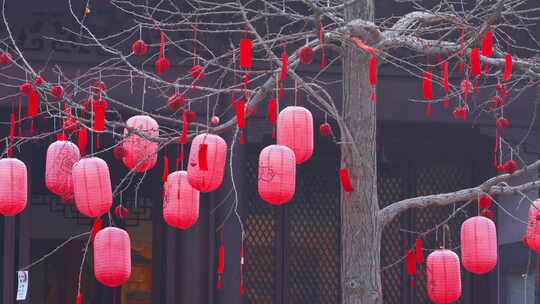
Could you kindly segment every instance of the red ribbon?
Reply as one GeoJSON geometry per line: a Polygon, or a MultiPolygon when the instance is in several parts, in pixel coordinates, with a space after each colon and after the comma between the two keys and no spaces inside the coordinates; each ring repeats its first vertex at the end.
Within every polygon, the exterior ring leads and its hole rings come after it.
{"type": "Polygon", "coordinates": [[[239,129],[244,129],[245,127],[245,110],[246,102],[242,100],[236,102],[236,109],[237,121],[237,125],[239,129]]]}
{"type": "Polygon", "coordinates": [[[433,99],[432,79],[432,72],[430,71],[424,71],[423,80],[423,91],[424,99],[429,100],[433,99]]]}
{"type": "Polygon", "coordinates": [[[471,72],[474,77],[477,77],[481,76],[481,69],[480,54],[480,50],[477,48],[473,48],[471,51],[470,59],[471,63],[471,72]]]}
{"type": "Polygon", "coordinates": [[[406,259],[406,269],[408,274],[411,275],[416,275],[417,271],[416,264],[416,259],[414,254],[412,250],[410,250],[407,252],[406,259]]]}
{"type": "Polygon", "coordinates": [[[240,66],[243,68],[251,68],[252,66],[252,44],[253,46],[252,40],[244,38],[240,40],[240,66]]]}
{"type": "Polygon", "coordinates": [[[28,116],[32,117],[30,118],[34,118],[37,116],[39,109],[39,95],[37,91],[38,90],[32,90],[31,94],[30,92],[28,107],[28,116]]]}

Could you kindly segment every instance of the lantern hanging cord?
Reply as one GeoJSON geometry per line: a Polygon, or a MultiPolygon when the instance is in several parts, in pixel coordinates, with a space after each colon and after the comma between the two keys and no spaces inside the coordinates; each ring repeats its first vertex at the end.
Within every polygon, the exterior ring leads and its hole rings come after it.
{"type": "Polygon", "coordinates": [[[27,270],[36,265],[42,262],[64,247],[66,245],[72,241],[78,239],[87,235],[91,235],[91,234],[90,230],[89,232],[85,232],[74,236],[72,236],[63,242],[55,248],[30,264],[26,266],[19,269],[19,271],[23,271],[27,270]]]}

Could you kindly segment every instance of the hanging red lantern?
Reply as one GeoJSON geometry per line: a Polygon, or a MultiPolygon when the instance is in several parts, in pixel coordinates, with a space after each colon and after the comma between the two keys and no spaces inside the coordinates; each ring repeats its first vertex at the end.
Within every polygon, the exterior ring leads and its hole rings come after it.
{"type": "Polygon", "coordinates": [[[150,138],[155,137],[159,137],[159,125],[154,119],[149,116],[143,115],[137,115],[128,119],[126,123],[127,127],[124,131],[124,139],[123,146],[125,154],[122,160],[126,167],[140,173],[148,170],[154,167],[157,162],[158,143],[145,138],[134,133],[130,134],[130,128],[135,129],[146,134],[150,138]]]}
{"type": "Polygon", "coordinates": [[[186,113],[187,122],[190,123],[192,123],[196,121],[197,119],[197,114],[196,112],[191,110],[188,110],[184,113],[186,113]]]}
{"type": "Polygon", "coordinates": [[[498,117],[496,120],[496,126],[499,128],[505,129],[509,127],[509,123],[510,123],[508,119],[504,117],[498,117]]]}
{"type": "Polygon", "coordinates": [[[174,112],[178,111],[181,107],[185,105],[185,99],[184,95],[179,93],[175,93],[168,98],[167,102],[167,106],[170,111],[174,112]]]}
{"type": "Polygon", "coordinates": [[[64,96],[64,88],[60,85],[55,85],[51,87],[51,92],[50,90],[51,95],[52,95],[58,100],[62,99],[64,96]]]}
{"type": "Polygon", "coordinates": [[[188,173],[185,171],[177,171],[172,173],[168,176],[167,181],[164,186],[164,192],[163,215],[165,222],[170,226],[183,230],[188,229],[194,225],[197,221],[199,216],[199,208],[200,192],[194,188],[193,188],[188,180],[188,173]]]}
{"type": "Polygon", "coordinates": [[[505,172],[509,174],[512,174],[519,169],[518,164],[515,160],[508,160],[504,165],[505,172]]]}
{"type": "Polygon", "coordinates": [[[528,217],[528,223],[525,235],[526,245],[533,250],[538,253],[540,253],[540,199],[536,199],[529,208],[528,217]]]}
{"type": "Polygon", "coordinates": [[[171,66],[170,62],[165,56],[165,37],[163,32],[161,32],[161,38],[160,53],[158,58],[155,63],[156,71],[157,74],[162,75],[166,73],[170,68],[171,66]]]}
{"type": "Polygon", "coordinates": [[[210,121],[211,125],[216,126],[220,123],[220,118],[217,116],[213,116],[210,121]]]}
{"type": "Polygon", "coordinates": [[[289,106],[282,110],[278,116],[277,131],[277,144],[286,146],[290,148],[294,151],[297,164],[300,164],[310,159],[313,153],[314,144],[313,123],[312,113],[304,107],[294,106],[289,106]]]}
{"type": "Polygon", "coordinates": [[[132,52],[137,56],[141,56],[146,55],[146,54],[148,51],[148,45],[144,40],[140,39],[139,39],[132,43],[132,52]]]}
{"type": "Polygon", "coordinates": [[[11,55],[7,52],[2,52],[0,55],[0,65],[4,65],[2,66],[8,65],[12,63],[12,59],[11,55]]]}
{"type": "Polygon", "coordinates": [[[300,62],[303,64],[309,64],[313,63],[315,57],[315,53],[313,49],[312,48],[308,46],[304,46],[300,51],[300,56],[299,54],[300,60],[300,62]]]}
{"type": "Polygon", "coordinates": [[[72,169],[74,164],[80,160],[80,152],[77,146],[71,142],[67,141],[56,141],[48,147],[46,157],[45,182],[47,189],[53,193],[62,197],[69,197],[73,196],[73,191],[72,169]]]}
{"type": "Polygon", "coordinates": [[[212,134],[203,133],[195,137],[192,142],[190,152],[187,171],[189,183],[190,183],[192,187],[202,192],[210,192],[215,190],[222,184],[227,156],[227,144],[220,136],[212,134]],[[201,153],[201,146],[205,154],[201,153]]]}
{"type": "Polygon", "coordinates": [[[27,96],[31,96],[30,95],[34,89],[33,85],[29,82],[24,82],[26,83],[21,84],[19,88],[20,92],[25,95],[27,96]]]}
{"type": "Polygon", "coordinates": [[[461,283],[461,274],[459,257],[452,251],[445,249],[439,249],[431,253],[427,258],[427,267],[426,271],[427,275],[427,289],[429,298],[435,303],[440,304],[445,304],[455,302],[460,298],[462,290],[461,283]]]}
{"type": "Polygon", "coordinates": [[[281,145],[270,145],[262,150],[259,157],[258,182],[258,192],[263,200],[273,205],[281,205],[290,201],[294,195],[296,184],[296,162],[294,153],[289,147],[281,145]]]}
{"type": "Polygon", "coordinates": [[[493,96],[491,100],[491,104],[492,108],[496,109],[501,107],[504,106],[504,100],[501,96],[495,95],[497,96],[493,96]]]}
{"type": "Polygon", "coordinates": [[[91,89],[94,95],[100,95],[104,93],[108,90],[108,86],[107,85],[104,81],[100,80],[98,80],[92,85],[91,89]]]}
{"type": "Polygon", "coordinates": [[[28,185],[27,182],[27,167],[23,162],[15,158],[4,158],[0,160],[0,214],[6,216],[14,216],[20,213],[26,208],[27,202],[28,185]]]}
{"type": "Polygon", "coordinates": [[[489,272],[497,265],[497,251],[498,249],[496,228],[494,222],[486,217],[482,216],[476,216],[468,219],[461,225],[461,256],[464,268],[473,273],[478,274],[484,274],[489,272]]]}
{"type": "Polygon", "coordinates": [[[78,126],[78,122],[77,121],[73,116],[69,116],[63,123],[63,128],[66,133],[72,133],[76,131],[78,126]]]}
{"type": "Polygon", "coordinates": [[[319,130],[320,135],[324,137],[327,137],[332,135],[332,128],[330,124],[326,122],[320,125],[319,130]]]}
{"type": "Polygon", "coordinates": [[[93,243],[94,255],[94,271],[97,281],[104,285],[112,288],[120,286],[128,282],[131,272],[131,251],[130,238],[127,232],[122,229],[114,227],[108,227],[97,232],[93,243]]]}
{"type": "Polygon", "coordinates": [[[120,219],[124,219],[128,217],[129,214],[129,210],[122,205],[118,205],[115,209],[114,213],[116,217],[120,219]]]}
{"type": "Polygon", "coordinates": [[[193,65],[191,69],[191,76],[193,80],[198,80],[204,76],[204,67],[200,65],[193,65]]]}
{"type": "Polygon", "coordinates": [[[38,75],[36,76],[34,81],[37,86],[41,86],[45,81],[44,77],[40,75],[38,75]]]}
{"type": "Polygon", "coordinates": [[[492,205],[492,198],[488,195],[481,195],[478,200],[479,208],[481,209],[490,208],[492,205]]]}
{"type": "Polygon", "coordinates": [[[84,158],[75,163],[72,169],[72,175],[74,191],[74,197],[77,208],[83,214],[89,217],[98,217],[108,212],[112,205],[112,189],[108,164],[103,160],[96,157],[84,158]]]}

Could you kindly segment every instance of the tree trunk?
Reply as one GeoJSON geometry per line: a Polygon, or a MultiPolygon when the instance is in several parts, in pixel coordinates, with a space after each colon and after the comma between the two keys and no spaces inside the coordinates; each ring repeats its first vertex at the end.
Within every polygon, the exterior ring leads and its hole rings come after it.
{"type": "MultiPolygon", "coordinates": [[[[345,142],[342,146],[342,166],[348,168],[356,190],[350,194],[342,193],[341,203],[342,229],[342,255],[341,272],[342,304],[365,304],[382,303],[380,267],[380,244],[382,228],[378,218],[376,140],[376,108],[375,103],[370,101],[369,68],[369,56],[355,47],[350,46],[345,49],[343,61],[343,119],[350,132],[356,148],[354,152],[345,142]]],[[[374,0],[360,0],[344,9],[346,21],[359,18],[372,22],[374,18],[374,0]]],[[[369,37],[362,37],[365,41],[369,41],[369,37]]]]}

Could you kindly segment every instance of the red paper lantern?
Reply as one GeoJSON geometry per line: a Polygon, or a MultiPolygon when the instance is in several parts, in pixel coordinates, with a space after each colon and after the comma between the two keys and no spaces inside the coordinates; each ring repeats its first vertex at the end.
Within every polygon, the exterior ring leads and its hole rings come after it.
{"type": "Polygon", "coordinates": [[[427,288],[429,297],[434,303],[441,304],[451,303],[456,301],[460,298],[462,290],[461,285],[461,281],[460,262],[458,256],[452,251],[445,249],[442,249],[433,251],[427,258],[426,268],[427,278],[427,288]]]}
{"type": "Polygon", "coordinates": [[[96,95],[102,94],[106,92],[108,90],[108,86],[107,85],[104,81],[98,80],[92,86],[92,92],[96,95]]]}
{"type": "MultiPolygon", "coordinates": [[[[158,143],[151,141],[136,134],[130,134],[128,127],[124,131],[125,139],[123,143],[124,153],[123,161],[127,168],[136,170],[136,172],[143,172],[154,167],[157,161],[158,143]]],[[[126,123],[129,128],[137,129],[150,137],[159,137],[159,124],[152,118],[145,115],[138,115],[130,118],[126,123]]]]}
{"type": "Polygon", "coordinates": [[[489,218],[482,216],[476,216],[468,219],[461,225],[461,256],[464,268],[473,273],[478,274],[485,274],[492,270],[497,265],[497,248],[498,250],[496,228],[494,222],[489,218]]]}
{"type": "Polygon", "coordinates": [[[216,126],[220,123],[220,118],[218,116],[214,116],[211,118],[211,122],[210,120],[211,125],[216,126]]]}
{"type": "Polygon", "coordinates": [[[533,250],[538,253],[540,253],[540,210],[540,199],[538,199],[533,202],[529,209],[528,216],[528,223],[525,238],[527,241],[527,245],[533,250]]]}
{"type": "Polygon", "coordinates": [[[34,80],[36,85],[39,86],[41,86],[45,81],[44,77],[40,75],[38,75],[34,78],[36,79],[34,80]]]}
{"type": "Polygon", "coordinates": [[[57,99],[62,99],[64,96],[64,88],[60,85],[53,85],[51,89],[51,95],[52,95],[57,99]]]}
{"type": "Polygon", "coordinates": [[[202,192],[210,192],[215,190],[221,185],[224,175],[225,163],[227,156],[227,144],[220,136],[204,133],[195,137],[191,145],[187,172],[189,183],[196,189],[202,192]]]}
{"type": "Polygon", "coordinates": [[[185,171],[177,171],[172,173],[168,176],[167,181],[164,186],[164,195],[163,216],[167,224],[178,229],[188,229],[197,222],[199,215],[199,204],[200,192],[191,186],[188,180],[188,173],[185,171]]]}
{"type": "Polygon", "coordinates": [[[290,201],[294,195],[296,182],[296,161],[294,152],[289,147],[281,145],[270,145],[262,150],[259,157],[258,182],[258,192],[262,199],[267,202],[274,205],[281,205],[290,201]]]}
{"type": "Polygon", "coordinates": [[[109,227],[98,231],[93,242],[94,254],[94,271],[96,279],[101,283],[106,286],[114,288],[127,283],[131,274],[131,251],[130,238],[127,232],[122,229],[114,227],[109,227]]]}
{"type": "Polygon", "coordinates": [[[332,135],[332,128],[330,124],[325,122],[326,123],[322,123],[319,128],[319,132],[321,136],[327,137],[332,135]]]}
{"type": "Polygon", "coordinates": [[[191,69],[191,75],[192,79],[197,80],[203,77],[204,75],[204,67],[200,65],[193,65],[191,69]]]}
{"type": "Polygon", "coordinates": [[[158,58],[155,63],[156,71],[157,74],[162,75],[166,73],[170,68],[171,66],[170,62],[167,58],[163,57],[159,58],[158,58]]]}
{"type": "Polygon", "coordinates": [[[170,111],[175,112],[182,107],[185,103],[185,98],[182,94],[176,93],[174,94],[168,98],[167,102],[167,106],[170,111]]]}
{"type": "Polygon", "coordinates": [[[95,156],[90,158],[84,158],[74,164],[72,171],[72,175],[74,191],[74,200],[79,211],[83,214],[89,217],[98,217],[108,212],[112,205],[112,190],[108,164],[103,160],[95,156]]]}
{"type": "Polygon", "coordinates": [[[27,166],[21,161],[14,158],[5,158],[0,160],[0,214],[7,216],[15,216],[24,210],[27,204],[27,166]]]}
{"type": "Polygon", "coordinates": [[[277,135],[277,144],[286,146],[290,148],[294,151],[296,159],[296,163],[300,164],[310,159],[313,153],[314,140],[313,129],[313,121],[312,114],[306,108],[295,106],[289,106],[282,110],[278,116],[277,135]]]}
{"type": "Polygon", "coordinates": [[[19,88],[20,92],[25,95],[28,96],[31,94],[34,89],[33,85],[31,83],[27,82],[26,82],[22,84],[21,84],[19,88]]]}
{"type": "Polygon", "coordinates": [[[310,64],[314,61],[315,55],[315,53],[311,47],[307,46],[304,46],[300,51],[300,62],[303,64],[310,64]]]}
{"type": "Polygon", "coordinates": [[[80,160],[80,152],[78,148],[74,143],[67,141],[57,141],[48,146],[46,157],[45,180],[46,186],[51,192],[62,197],[68,198],[73,196],[73,190],[72,169],[74,164],[80,160]]]}
{"type": "Polygon", "coordinates": [[[7,52],[2,52],[0,55],[0,65],[8,65],[12,63],[12,59],[11,55],[7,52]]]}
{"type": "Polygon", "coordinates": [[[140,39],[138,40],[136,40],[132,45],[132,49],[133,53],[137,56],[141,56],[145,55],[148,51],[148,45],[144,40],[140,39]]]}

